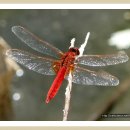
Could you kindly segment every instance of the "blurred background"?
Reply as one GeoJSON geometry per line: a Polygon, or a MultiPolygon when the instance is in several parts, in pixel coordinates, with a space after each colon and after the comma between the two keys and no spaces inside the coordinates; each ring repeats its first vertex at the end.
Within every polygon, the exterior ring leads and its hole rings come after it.
{"type": "MultiPolygon", "coordinates": [[[[36,35],[40,38],[46,41],[65,52],[67,51],[70,45],[70,40],[75,37],[76,41],[75,46],[78,47],[83,43],[87,32],[91,32],[84,54],[111,54],[116,53],[121,50],[124,50],[130,58],[130,10],[84,10],[50,10],[0,10],[0,28],[1,46],[8,48],[10,47],[28,51],[34,54],[40,54],[34,51],[28,47],[15,36],[11,31],[11,27],[15,25],[20,25],[26,28],[36,35]],[[6,47],[3,44],[6,40],[6,47]]],[[[63,117],[63,113],[65,93],[65,89],[67,85],[67,81],[64,81],[56,97],[48,104],[45,103],[45,99],[48,91],[55,77],[56,76],[47,76],[39,74],[35,72],[31,71],[20,65],[9,65],[6,61],[6,57],[2,53],[4,52],[2,48],[0,54],[1,52],[0,75],[0,120],[23,121],[61,121],[63,117]]],[[[114,87],[106,86],[86,86],[73,84],[69,113],[68,118],[69,121],[82,121],[99,120],[99,121],[112,120],[110,121],[116,120],[118,121],[125,120],[123,121],[130,120],[130,115],[128,115],[121,117],[105,117],[109,114],[130,114],[130,68],[130,61],[117,65],[100,68],[89,67],[90,70],[97,70],[102,69],[106,71],[119,78],[120,82],[118,86],[114,87]]]]}

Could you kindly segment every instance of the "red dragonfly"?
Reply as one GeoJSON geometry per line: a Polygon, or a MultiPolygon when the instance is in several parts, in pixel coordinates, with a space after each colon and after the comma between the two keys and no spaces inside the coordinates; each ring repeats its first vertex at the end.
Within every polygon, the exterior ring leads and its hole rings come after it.
{"type": "Polygon", "coordinates": [[[56,59],[44,57],[40,57],[24,51],[17,49],[13,49],[7,50],[6,55],[17,62],[23,65],[27,68],[41,74],[48,75],[53,75],[57,74],[49,90],[47,95],[46,102],[47,104],[56,95],[64,79],[67,79],[70,72],[72,73],[72,82],[77,84],[88,85],[93,85],[112,86],[116,86],[119,84],[119,80],[115,77],[104,71],[99,71],[97,72],[88,70],[88,69],[80,67],[78,64],[81,64],[89,66],[102,66],[113,65],[125,62],[129,59],[127,55],[124,51],[118,52],[117,54],[105,55],[84,55],[77,57],[80,53],[78,48],[73,47],[68,50],[68,52],[63,53],[62,51],[42,40],[41,40],[33,34],[24,28],[20,26],[13,26],[12,28],[12,32],[22,41],[34,50],[44,54],[46,54],[56,58],[58,59],[56,59]]]}

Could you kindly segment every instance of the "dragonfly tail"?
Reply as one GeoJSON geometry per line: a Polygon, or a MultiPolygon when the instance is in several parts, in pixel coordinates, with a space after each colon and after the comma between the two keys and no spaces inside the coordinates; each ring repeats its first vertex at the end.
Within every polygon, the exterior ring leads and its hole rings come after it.
{"type": "Polygon", "coordinates": [[[66,67],[63,66],[59,71],[54,81],[53,81],[52,85],[49,90],[47,96],[46,101],[44,102],[48,103],[50,102],[50,100],[54,98],[58,91],[64,79],[66,71],[66,67]]]}

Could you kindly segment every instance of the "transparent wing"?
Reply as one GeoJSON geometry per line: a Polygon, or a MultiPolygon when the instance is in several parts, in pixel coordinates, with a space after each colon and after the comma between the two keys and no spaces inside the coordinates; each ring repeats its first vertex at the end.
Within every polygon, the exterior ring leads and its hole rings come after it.
{"type": "Polygon", "coordinates": [[[20,26],[13,26],[12,28],[12,32],[22,41],[28,45],[28,46],[37,51],[41,53],[50,55],[54,57],[58,57],[62,55],[63,54],[62,51],[61,51],[55,47],[46,42],[41,40],[33,34],[24,28],[20,26]]]}
{"type": "Polygon", "coordinates": [[[36,72],[46,75],[53,75],[56,73],[53,70],[52,65],[54,61],[53,59],[50,59],[36,56],[31,54],[27,52],[16,49],[9,49],[11,50],[7,50],[6,55],[17,62],[23,65],[27,68],[36,72]]]}
{"type": "Polygon", "coordinates": [[[120,52],[116,54],[106,55],[84,55],[76,59],[78,60],[76,62],[79,64],[83,64],[89,66],[102,66],[113,65],[121,63],[128,61],[129,57],[127,55],[124,51],[120,51],[120,52]]]}
{"type": "Polygon", "coordinates": [[[98,72],[92,71],[76,66],[75,67],[75,68],[72,74],[73,74],[73,78],[72,82],[77,83],[75,84],[89,85],[93,85],[108,86],[117,86],[119,84],[119,80],[115,77],[104,71],[100,71],[98,72]]]}

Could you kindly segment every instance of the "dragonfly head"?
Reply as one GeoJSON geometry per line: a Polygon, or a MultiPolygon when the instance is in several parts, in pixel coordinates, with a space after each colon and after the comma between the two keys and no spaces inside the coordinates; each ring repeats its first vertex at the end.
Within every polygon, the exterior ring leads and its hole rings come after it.
{"type": "Polygon", "coordinates": [[[74,47],[72,48],[71,49],[70,47],[69,52],[73,52],[77,55],[81,54],[80,53],[78,48],[74,47]]]}

